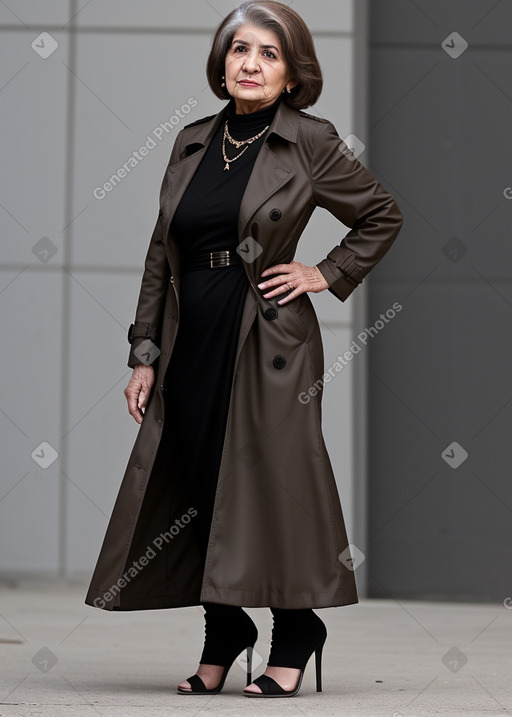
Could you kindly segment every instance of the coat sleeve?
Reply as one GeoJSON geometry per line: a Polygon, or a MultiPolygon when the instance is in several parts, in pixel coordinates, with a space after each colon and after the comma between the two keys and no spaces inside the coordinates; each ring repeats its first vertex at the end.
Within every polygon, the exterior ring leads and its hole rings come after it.
{"type": "Polygon", "coordinates": [[[316,265],[328,283],[330,292],[342,301],[346,300],[363,279],[387,252],[396,238],[403,223],[403,217],[395,200],[355,156],[339,136],[333,124],[327,121],[315,144],[312,161],[312,181],[314,198],[318,206],[324,207],[350,229],[342,241],[331,250],[326,257],[316,265]]]}
{"type": "MultiPolygon", "coordinates": [[[[135,352],[142,342],[148,339],[159,348],[163,309],[170,276],[170,268],[165,250],[162,229],[162,212],[160,209],[152,234],[146,255],[144,268],[134,322],[130,326],[128,332],[128,340],[131,345],[127,364],[131,369],[137,364],[143,364],[141,358],[136,356],[135,352]]],[[[177,136],[169,159],[168,166],[178,161],[180,150],[181,131],[177,136]]],[[[165,192],[167,173],[167,168],[159,191],[161,200],[165,192]]],[[[151,363],[146,365],[154,365],[158,358],[158,354],[151,363]]]]}

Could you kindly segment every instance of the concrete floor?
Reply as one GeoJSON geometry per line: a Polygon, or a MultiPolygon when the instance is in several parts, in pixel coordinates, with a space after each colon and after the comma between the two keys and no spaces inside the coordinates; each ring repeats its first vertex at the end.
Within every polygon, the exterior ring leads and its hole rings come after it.
{"type": "MultiPolygon", "coordinates": [[[[201,607],[110,614],[83,604],[86,584],[52,583],[0,584],[0,716],[13,717],[43,716],[60,717],[123,717],[173,715],[196,717],[203,715],[323,716],[410,717],[417,715],[512,715],[512,599],[500,604],[477,605],[365,600],[354,606],[318,610],[329,631],[323,657],[324,692],[314,692],[314,659],[309,662],[299,696],[290,699],[258,700],[243,697],[244,675],[241,665],[233,664],[222,694],[207,696],[184,696],[176,694],[176,684],[195,672],[203,641],[203,612],[201,607]]],[[[254,675],[262,674],[268,654],[271,620],[269,609],[249,608],[248,613],[256,620],[260,633],[256,648],[262,660],[254,675]]]]}

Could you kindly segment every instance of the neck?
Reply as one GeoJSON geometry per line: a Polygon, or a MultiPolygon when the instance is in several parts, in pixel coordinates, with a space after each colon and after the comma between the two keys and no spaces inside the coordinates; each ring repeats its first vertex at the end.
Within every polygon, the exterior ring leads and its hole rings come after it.
{"type": "Polygon", "coordinates": [[[278,98],[268,101],[249,101],[239,100],[238,98],[234,98],[235,104],[235,114],[250,114],[271,106],[276,102],[278,98]]]}

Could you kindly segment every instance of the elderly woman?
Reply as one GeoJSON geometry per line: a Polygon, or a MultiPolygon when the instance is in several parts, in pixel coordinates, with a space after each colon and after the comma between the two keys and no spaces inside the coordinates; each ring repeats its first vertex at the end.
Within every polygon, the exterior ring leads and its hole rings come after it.
{"type": "Polygon", "coordinates": [[[327,632],[314,608],[355,604],[358,600],[341,505],[321,429],[321,400],[324,376],[324,357],[318,321],[308,293],[327,290],[344,302],[389,249],[404,221],[395,200],[351,153],[330,122],[302,111],[316,102],[322,89],[322,76],[310,32],[298,14],[284,3],[264,0],[240,4],[217,28],[207,65],[207,77],[214,94],[228,103],[216,114],[183,127],[176,138],[160,192],[160,209],[147,254],[135,319],[129,330],[131,379],[125,391],[130,412],[140,426],[85,602],[110,611],[203,605],[206,638],[196,674],[179,684],[179,694],[220,693],[233,661],[247,649],[247,697],[279,697],[297,694],[308,658],[315,652],[317,689],[321,691],[321,655],[327,632]],[[351,230],[315,267],[293,260],[299,238],[316,206],[324,207],[351,230]],[[265,672],[251,683],[251,656],[259,631],[243,607],[269,607],[273,617],[271,648],[265,672]]]}

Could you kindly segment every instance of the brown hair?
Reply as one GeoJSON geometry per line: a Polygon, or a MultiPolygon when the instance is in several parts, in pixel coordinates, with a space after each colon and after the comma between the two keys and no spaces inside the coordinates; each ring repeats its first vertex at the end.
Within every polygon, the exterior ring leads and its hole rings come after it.
{"type": "Polygon", "coordinates": [[[221,79],[225,69],[225,58],[236,31],[242,24],[251,24],[271,30],[279,37],[288,71],[292,80],[297,81],[297,85],[289,92],[283,93],[283,101],[294,109],[304,109],[314,104],[321,94],[323,83],[322,72],[317,58],[312,36],[303,19],[288,6],[275,0],[247,0],[229,14],[217,28],[207,63],[206,71],[208,82],[215,95],[221,99],[231,99],[226,87],[221,87],[221,79]]]}

